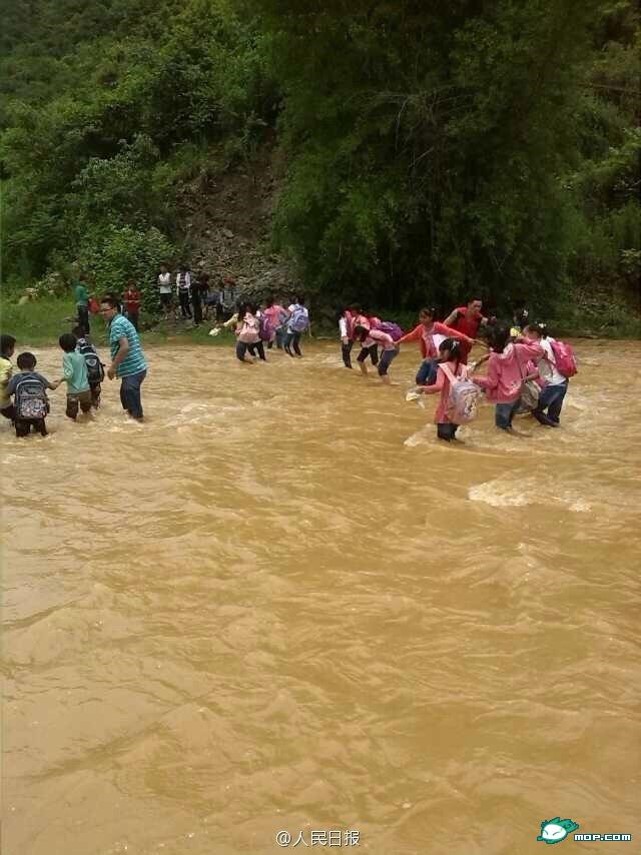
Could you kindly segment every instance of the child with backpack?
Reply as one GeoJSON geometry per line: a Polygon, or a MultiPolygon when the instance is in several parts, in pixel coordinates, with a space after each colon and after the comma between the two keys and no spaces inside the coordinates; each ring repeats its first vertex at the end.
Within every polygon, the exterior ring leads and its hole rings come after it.
{"type": "Polygon", "coordinates": [[[542,383],[542,387],[537,406],[532,410],[532,414],[541,424],[551,427],[558,427],[560,422],[560,416],[564,400],[569,384],[569,377],[574,376],[577,372],[576,362],[573,350],[570,345],[560,342],[547,335],[546,326],[539,324],[530,324],[524,328],[524,335],[527,340],[537,343],[543,348],[544,356],[538,363],[538,370],[542,383]]]}
{"type": "MultiPolygon", "coordinates": [[[[368,343],[372,342],[374,347],[382,346],[382,354],[377,367],[378,374],[383,382],[388,386],[391,382],[388,373],[389,366],[399,352],[394,336],[400,339],[401,333],[400,328],[391,329],[397,325],[390,325],[388,332],[383,322],[379,322],[379,327],[374,330],[362,325],[354,326],[354,336],[356,341],[360,341],[362,346],[361,355],[364,349],[369,349],[368,343]]],[[[361,372],[365,377],[368,373],[365,360],[361,360],[359,355],[358,359],[361,372]]]]}
{"type": "Polygon", "coordinates": [[[303,355],[300,349],[300,340],[302,335],[309,327],[309,313],[305,305],[305,298],[301,296],[296,296],[293,303],[288,307],[289,317],[287,323],[287,333],[284,345],[284,350],[288,355],[302,358],[303,355]]]}
{"type": "MultiPolygon", "coordinates": [[[[236,329],[237,342],[236,345],[236,355],[239,361],[253,363],[257,346],[262,344],[259,333],[260,325],[259,319],[256,316],[257,309],[254,305],[241,303],[238,308],[237,314],[236,329]]],[[[264,357],[264,347],[263,349],[263,359],[264,357]]]]}
{"type": "Polygon", "coordinates": [[[0,338],[0,412],[4,417],[13,422],[15,418],[15,410],[8,392],[8,386],[12,375],[13,369],[11,358],[14,353],[16,340],[13,336],[2,334],[0,338]]]}
{"type": "Polygon", "coordinates": [[[487,399],[495,404],[495,425],[506,432],[512,432],[512,423],[520,405],[522,390],[527,378],[527,364],[529,360],[540,360],[544,354],[543,348],[538,343],[519,341],[513,343],[510,339],[510,329],[502,325],[494,330],[491,339],[491,352],[488,362],[487,377],[474,377],[473,382],[486,391],[487,399]]]}
{"type": "Polygon", "coordinates": [[[75,327],[72,331],[77,340],[77,350],[84,357],[87,370],[87,374],[92,400],[92,406],[96,409],[100,408],[101,390],[101,384],[105,377],[104,366],[95,348],[88,338],[83,335],[82,327],[75,327]]]}
{"type": "Polygon", "coordinates": [[[440,399],[435,414],[434,420],[437,426],[437,439],[449,442],[456,440],[456,433],[460,425],[471,421],[476,415],[478,404],[479,392],[467,376],[467,367],[462,361],[464,355],[460,339],[447,338],[439,344],[439,361],[436,379],[433,384],[420,386],[416,390],[423,394],[433,394],[440,393],[440,399]]]}
{"type": "Polygon", "coordinates": [[[62,362],[63,376],[59,382],[67,382],[67,398],[66,415],[75,422],[79,409],[85,414],[91,411],[92,403],[92,397],[90,389],[85,358],[77,349],[77,337],[71,333],[60,335],[59,344],[64,353],[62,362]]]}
{"type": "Polygon", "coordinates": [[[275,342],[278,349],[283,349],[283,342],[285,331],[285,323],[288,317],[288,311],[281,305],[275,301],[273,297],[268,297],[265,302],[265,307],[263,314],[267,320],[266,321],[271,329],[269,338],[267,341],[268,350],[272,348],[275,342]]]}
{"type": "Polygon", "coordinates": [[[47,436],[46,423],[46,417],[50,410],[48,398],[46,393],[47,389],[55,390],[61,382],[52,383],[35,371],[37,363],[36,357],[31,353],[25,352],[18,355],[17,362],[19,372],[11,377],[7,389],[7,393],[14,397],[14,424],[17,437],[24,437],[28,436],[32,428],[43,436],[47,436]]]}
{"type": "MultiPolygon", "coordinates": [[[[361,348],[357,360],[362,374],[367,376],[367,368],[364,364],[368,358],[370,359],[373,367],[377,367],[379,359],[377,343],[369,336],[357,338],[354,332],[355,340],[359,341],[361,348]]],[[[358,327],[368,330],[372,330],[372,325],[370,317],[363,311],[358,310],[354,312],[353,321],[353,327],[354,331],[358,327]]]]}

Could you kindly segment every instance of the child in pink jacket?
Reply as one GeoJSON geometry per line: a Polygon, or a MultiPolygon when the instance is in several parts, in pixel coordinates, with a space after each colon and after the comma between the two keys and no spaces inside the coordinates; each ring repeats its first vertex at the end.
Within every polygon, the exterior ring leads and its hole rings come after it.
{"type": "MultiPolygon", "coordinates": [[[[388,370],[392,361],[398,354],[399,350],[391,335],[380,330],[374,329],[369,329],[365,326],[359,324],[354,327],[354,336],[356,341],[360,341],[363,350],[380,346],[382,347],[382,355],[378,364],[378,373],[384,383],[389,385],[391,381],[388,374],[388,370]]],[[[365,376],[367,373],[367,368],[363,361],[359,357],[358,361],[360,366],[361,371],[365,376]]]]}
{"type": "Polygon", "coordinates": [[[488,361],[487,376],[472,378],[475,383],[485,390],[487,399],[496,404],[495,413],[495,423],[498,428],[511,432],[513,419],[519,407],[522,387],[528,375],[528,360],[539,360],[544,354],[543,348],[535,342],[528,342],[521,340],[510,342],[510,330],[503,326],[496,329],[492,337],[491,348],[492,352],[488,361]]]}
{"type": "Polygon", "coordinates": [[[439,345],[439,355],[440,361],[438,367],[436,380],[433,384],[419,386],[417,390],[424,394],[433,394],[440,393],[440,399],[435,414],[434,420],[437,425],[437,437],[442,440],[450,442],[456,439],[456,432],[459,425],[452,422],[448,416],[448,412],[450,393],[450,380],[442,366],[446,366],[455,378],[467,375],[467,367],[461,362],[462,356],[461,341],[456,339],[447,338],[439,345]]]}

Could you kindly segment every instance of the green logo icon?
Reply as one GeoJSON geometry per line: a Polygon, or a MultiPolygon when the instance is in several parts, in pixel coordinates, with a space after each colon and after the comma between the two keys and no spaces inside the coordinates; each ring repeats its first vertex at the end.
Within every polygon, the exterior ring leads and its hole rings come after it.
{"type": "Polygon", "coordinates": [[[570,819],[563,819],[557,817],[552,819],[541,822],[541,832],[537,837],[537,841],[545,842],[547,844],[555,844],[561,842],[571,833],[575,831],[579,828],[579,824],[570,819]]]}

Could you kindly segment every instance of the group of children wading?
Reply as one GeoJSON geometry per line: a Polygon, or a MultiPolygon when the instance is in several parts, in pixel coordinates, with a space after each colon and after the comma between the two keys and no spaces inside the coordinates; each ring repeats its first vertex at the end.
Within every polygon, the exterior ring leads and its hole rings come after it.
{"type": "MultiPolygon", "coordinates": [[[[416,341],[422,354],[413,389],[406,399],[420,401],[421,395],[439,395],[435,416],[438,438],[448,442],[456,439],[458,427],[475,419],[482,392],[495,407],[495,425],[502,430],[511,432],[515,414],[529,411],[540,424],[553,428],[558,427],[569,380],[578,371],[572,347],[549,336],[544,326],[528,322],[526,311],[516,311],[511,328],[483,315],[481,300],[475,299],[456,309],[443,322],[437,321],[435,309],[420,309],[417,325],[405,335],[396,323],[386,322],[353,304],[342,312],[338,321],[343,364],[351,370],[353,348],[360,348],[356,360],[363,375],[367,375],[369,361],[384,383],[390,384],[389,368],[403,345],[416,341]],[[474,344],[488,351],[475,363],[468,365],[468,358],[474,344]],[[484,377],[475,373],[484,362],[488,364],[484,377]]],[[[104,368],[79,315],[78,326],[58,339],[62,354],[62,377],[52,383],[36,371],[36,357],[30,352],[21,353],[17,359],[18,373],[13,373],[12,359],[16,343],[14,337],[2,334],[0,362],[0,413],[14,424],[17,436],[26,436],[32,430],[46,436],[45,420],[50,408],[46,392],[67,383],[66,415],[71,419],[99,407],[104,368]]],[[[299,295],[287,307],[269,297],[261,307],[251,302],[241,302],[223,327],[235,329],[237,359],[243,363],[266,359],[266,350],[275,346],[292,357],[302,358],[301,337],[311,327],[304,297],[299,295]]],[[[110,294],[101,301],[100,310],[108,326],[112,361],[106,374],[122,379],[120,395],[123,408],[135,419],[143,420],[140,388],[148,370],[135,326],[122,315],[119,300],[110,294]]],[[[217,335],[221,328],[215,325],[210,334],[217,335]]]]}
{"type": "Polygon", "coordinates": [[[75,422],[80,412],[87,415],[100,407],[101,385],[105,377],[121,379],[120,398],[123,409],[132,419],[143,421],[141,386],[146,376],[147,366],[136,328],[121,312],[119,299],[112,295],[106,295],[100,303],[100,312],[107,325],[111,359],[107,371],[89,338],[81,314],[72,332],[61,334],[58,345],[62,351],[62,377],[52,382],[36,371],[37,359],[32,352],[21,352],[16,359],[18,371],[14,372],[12,360],[17,340],[11,335],[3,334],[0,338],[0,414],[13,423],[17,437],[26,437],[32,432],[47,436],[46,421],[51,406],[46,391],[57,389],[61,384],[66,383],[66,416],[75,422]]]}
{"type": "MultiPolygon", "coordinates": [[[[291,304],[286,308],[273,298],[268,298],[262,308],[251,302],[240,302],[235,312],[221,327],[228,329],[233,329],[236,336],[236,356],[242,362],[254,362],[256,358],[266,362],[265,345],[270,350],[274,344],[290,356],[302,358],[300,346],[302,335],[309,330],[309,313],[303,296],[295,296],[291,304]]],[[[214,327],[209,334],[216,335],[220,332],[220,327],[214,327]]]]}
{"type": "Polygon", "coordinates": [[[527,322],[527,311],[515,311],[512,328],[500,324],[482,314],[482,300],[474,299],[465,306],[458,307],[442,322],[437,321],[434,308],[420,309],[418,324],[405,335],[396,324],[365,314],[359,306],[353,304],[342,313],[339,322],[343,362],[346,368],[352,369],[351,355],[354,345],[361,346],[357,360],[362,374],[367,374],[367,360],[376,366],[383,382],[389,383],[389,366],[405,343],[418,342],[422,359],[415,378],[416,386],[407,396],[407,400],[419,400],[421,394],[440,394],[434,418],[438,439],[454,441],[459,426],[470,422],[476,417],[482,392],[495,407],[495,423],[498,428],[511,433],[515,414],[530,412],[540,424],[554,428],[558,427],[569,380],[578,371],[572,347],[550,337],[543,325],[527,322]],[[468,356],[476,343],[489,351],[474,364],[468,366],[468,356]],[[474,376],[474,372],[487,361],[486,376],[474,376]],[[478,339],[482,328],[487,339],[478,339]]]}

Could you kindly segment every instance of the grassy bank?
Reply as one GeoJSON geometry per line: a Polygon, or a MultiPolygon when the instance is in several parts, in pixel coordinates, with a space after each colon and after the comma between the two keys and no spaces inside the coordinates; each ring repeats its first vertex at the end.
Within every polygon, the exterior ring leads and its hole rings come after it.
{"type": "MultiPolygon", "coordinates": [[[[0,318],[0,326],[3,332],[13,335],[18,340],[18,349],[21,345],[46,346],[55,345],[62,333],[70,331],[74,324],[74,306],[71,300],[48,297],[19,306],[16,302],[4,301],[0,318]]],[[[224,331],[217,337],[209,336],[209,330],[212,324],[207,322],[200,328],[182,328],[179,323],[177,326],[160,324],[152,329],[144,330],[144,318],[141,333],[145,345],[161,344],[170,340],[177,344],[192,344],[196,343],[211,346],[218,346],[229,343],[233,338],[232,334],[224,331]]],[[[90,320],[92,340],[98,346],[107,342],[106,325],[99,316],[92,315],[90,320]]]]}

